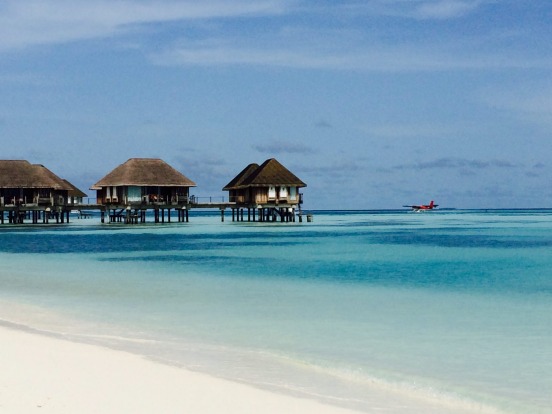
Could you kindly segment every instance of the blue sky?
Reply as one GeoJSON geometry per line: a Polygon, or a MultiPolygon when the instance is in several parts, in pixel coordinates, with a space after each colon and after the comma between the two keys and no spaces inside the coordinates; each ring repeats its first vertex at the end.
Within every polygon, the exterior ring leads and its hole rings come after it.
{"type": "Polygon", "coordinates": [[[442,207],[473,208],[510,207],[552,207],[552,3],[548,1],[490,0],[278,0],[126,1],[108,0],[3,0],[0,4],[0,159],[23,159],[42,164],[85,190],[116,166],[133,157],[161,157],[198,184],[192,193],[199,197],[224,195],[220,189],[248,164],[275,157],[309,185],[305,190],[305,208],[394,208],[435,199],[442,207]]]}

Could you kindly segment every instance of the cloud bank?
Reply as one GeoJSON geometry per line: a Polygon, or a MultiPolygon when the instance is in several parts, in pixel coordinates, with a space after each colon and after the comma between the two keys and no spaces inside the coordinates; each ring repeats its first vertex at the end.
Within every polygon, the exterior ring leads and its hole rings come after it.
{"type": "Polygon", "coordinates": [[[116,1],[108,0],[51,0],[47,1],[35,0],[20,1],[16,0],[4,0],[0,5],[0,50],[10,50],[39,45],[64,43],[82,40],[107,37],[129,31],[133,26],[183,20],[198,20],[279,14],[284,10],[287,1],[265,0],[234,0],[230,2],[221,0],[187,1],[161,0],[143,0],[139,1],[123,0],[116,1]]]}
{"type": "Polygon", "coordinates": [[[266,144],[254,145],[253,149],[261,153],[268,154],[282,154],[286,153],[291,154],[311,154],[315,151],[313,149],[304,145],[300,143],[291,142],[283,141],[275,141],[266,144]]]}
{"type": "Polygon", "coordinates": [[[61,44],[94,39],[101,39],[142,34],[144,30],[157,30],[163,33],[163,41],[149,47],[145,38],[139,44],[154,64],[173,66],[257,66],[300,69],[374,71],[396,72],[417,71],[480,70],[511,68],[552,68],[552,58],[545,56],[525,56],[523,48],[516,51],[504,50],[504,45],[493,45],[493,39],[483,42],[465,36],[462,44],[449,40],[438,32],[422,40],[403,37],[401,19],[441,21],[460,18],[495,2],[479,0],[375,0],[363,2],[347,1],[323,5],[297,0],[206,0],[201,2],[168,0],[48,0],[4,0],[0,5],[0,53],[36,46],[61,44]],[[323,14],[329,18],[329,25],[312,24],[316,16],[323,14]],[[394,22],[384,29],[377,26],[382,15],[394,22]],[[160,25],[167,22],[179,23],[178,30],[160,25]],[[190,26],[201,22],[206,24],[201,29],[191,30],[190,26]],[[256,19],[265,19],[262,24],[255,23],[256,19]],[[242,30],[245,23],[249,30],[242,30]]]}
{"type": "Polygon", "coordinates": [[[518,165],[506,160],[487,160],[487,161],[472,159],[446,157],[430,161],[408,164],[404,164],[395,166],[394,169],[399,170],[418,170],[441,169],[456,169],[463,168],[476,169],[480,170],[490,168],[517,168],[518,165]]]}

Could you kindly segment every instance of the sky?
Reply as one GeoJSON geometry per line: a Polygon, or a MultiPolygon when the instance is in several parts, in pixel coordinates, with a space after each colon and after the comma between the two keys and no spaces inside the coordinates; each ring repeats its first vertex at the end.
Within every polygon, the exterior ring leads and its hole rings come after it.
{"type": "Polygon", "coordinates": [[[275,158],[309,185],[304,190],[304,209],[386,209],[434,201],[444,208],[497,208],[552,207],[552,2],[546,0],[200,0],[1,0],[0,5],[0,159],[24,159],[47,167],[94,197],[90,187],[117,166],[134,157],[161,158],[198,184],[190,193],[198,197],[223,197],[222,188],[247,165],[275,158]]]}

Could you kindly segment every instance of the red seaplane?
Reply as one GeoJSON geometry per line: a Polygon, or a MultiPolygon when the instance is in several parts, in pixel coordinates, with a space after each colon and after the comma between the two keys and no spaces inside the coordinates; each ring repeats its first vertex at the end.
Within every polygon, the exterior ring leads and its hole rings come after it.
{"type": "Polygon", "coordinates": [[[431,200],[429,205],[405,205],[402,207],[408,207],[417,212],[421,211],[425,211],[434,209],[435,208],[439,206],[436,203],[435,205],[433,200],[431,200]]]}

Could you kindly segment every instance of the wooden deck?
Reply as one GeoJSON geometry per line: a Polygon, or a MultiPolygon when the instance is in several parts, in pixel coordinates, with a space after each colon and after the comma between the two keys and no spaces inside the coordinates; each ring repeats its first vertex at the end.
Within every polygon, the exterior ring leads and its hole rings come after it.
{"type": "Polygon", "coordinates": [[[172,222],[175,212],[177,222],[189,222],[189,212],[195,209],[215,209],[221,212],[221,221],[225,222],[225,213],[227,209],[231,210],[232,221],[253,221],[268,222],[273,221],[294,222],[296,215],[302,222],[302,214],[300,208],[296,211],[294,205],[286,204],[269,204],[262,206],[250,204],[240,204],[233,202],[201,202],[195,201],[186,203],[143,203],[117,204],[79,204],[57,205],[52,206],[33,204],[9,205],[0,205],[0,224],[23,224],[30,223],[34,224],[69,223],[71,213],[78,212],[78,218],[89,218],[93,216],[93,212],[100,212],[101,222],[135,224],[146,222],[146,214],[153,211],[154,223],[172,222]]]}

